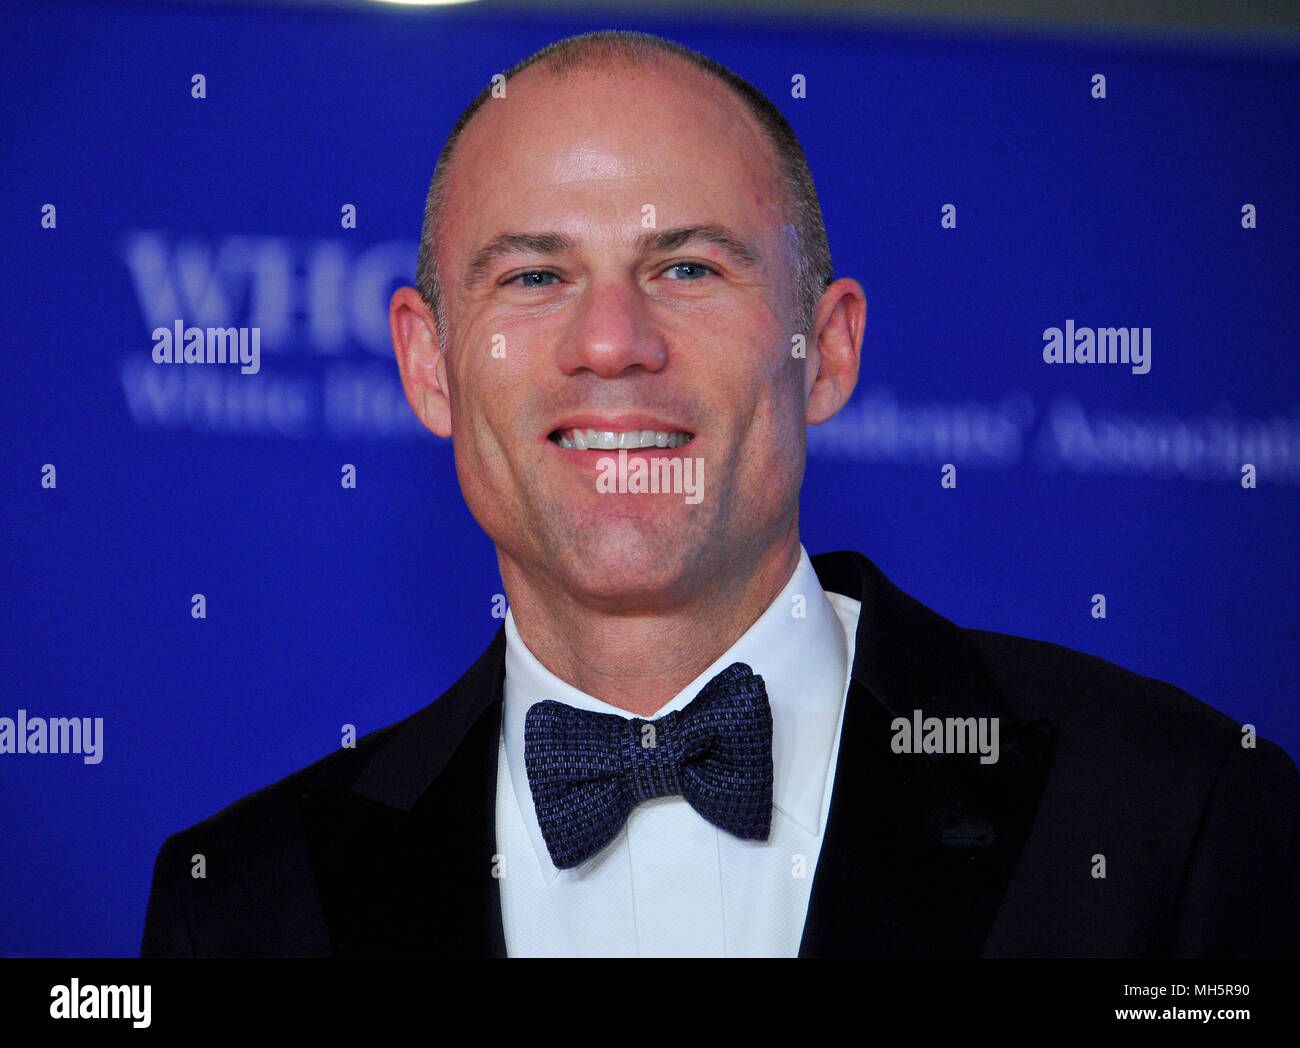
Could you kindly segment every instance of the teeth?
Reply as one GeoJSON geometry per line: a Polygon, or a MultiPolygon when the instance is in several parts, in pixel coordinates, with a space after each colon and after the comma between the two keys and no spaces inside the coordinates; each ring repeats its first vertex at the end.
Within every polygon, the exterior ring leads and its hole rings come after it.
{"type": "Polygon", "coordinates": [[[555,439],[560,446],[568,449],[631,450],[654,447],[661,448],[674,448],[684,445],[694,437],[689,433],[646,430],[618,432],[614,431],[599,431],[592,429],[569,429],[558,432],[555,439]]]}

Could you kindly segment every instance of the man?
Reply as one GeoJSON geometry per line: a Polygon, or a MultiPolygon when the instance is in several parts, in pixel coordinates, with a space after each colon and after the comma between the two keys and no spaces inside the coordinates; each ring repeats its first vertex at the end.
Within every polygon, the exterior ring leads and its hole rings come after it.
{"type": "Polygon", "coordinates": [[[797,528],[807,425],[826,421],[847,402],[856,381],[867,304],[857,281],[832,278],[825,232],[804,157],[786,122],[752,87],[694,53],[643,34],[602,33],[559,42],[509,71],[504,94],[485,90],[457,124],[439,160],[427,207],[418,283],[393,295],[390,326],[407,399],[428,429],[452,441],[464,499],[495,545],[511,611],[483,657],[433,705],[167,839],[158,859],[143,944],[145,955],[1218,955],[1295,953],[1300,942],[1300,775],[1285,754],[1177,689],[1054,645],[959,628],[900,592],[861,554],[806,555],[797,528]],[[207,877],[190,876],[201,853],[207,877]]]}

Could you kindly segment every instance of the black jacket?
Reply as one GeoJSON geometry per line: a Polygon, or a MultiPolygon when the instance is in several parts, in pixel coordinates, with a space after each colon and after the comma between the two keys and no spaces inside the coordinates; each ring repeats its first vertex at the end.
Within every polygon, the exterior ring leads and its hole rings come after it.
{"type": "MultiPolygon", "coordinates": [[[[863,602],[832,799],[801,946],[801,955],[936,956],[1219,956],[1300,954],[1300,774],[1285,753],[1267,741],[1243,748],[1241,725],[1176,688],[1054,644],[958,627],[894,587],[871,561],[854,552],[812,558],[823,587],[863,602]],[[971,755],[894,754],[892,719],[919,709],[927,716],[1000,717],[1000,759],[987,765],[971,755]]],[[[143,956],[505,955],[497,880],[491,877],[505,642],[501,629],[480,659],[436,702],[167,839],[157,858],[142,947],[143,956]],[[194,855],[205,856],[206,877],[191,877],[194,855]]]]}

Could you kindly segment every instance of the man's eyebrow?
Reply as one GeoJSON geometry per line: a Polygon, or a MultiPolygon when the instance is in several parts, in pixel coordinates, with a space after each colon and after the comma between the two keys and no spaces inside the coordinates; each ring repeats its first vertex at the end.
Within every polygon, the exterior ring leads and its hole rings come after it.
{"type": "MultiPolygon", "coordinates": [[[[652,231],[640,235],[635,245],[641,253],[672,251],[694,241],[704,241],[720,248],[741,266],[755,268],[762,266],[762,255],[755,247],[723,226],[714,223],[652,231]]],[[[464,285],[466,291],[475,286],[496,260],[512,253],[555,255],[574,250],[577,245],[572,238],[557,232],[508,232],[496,236],[476,252],[466,270],[464,285]]]]}
{"type": "Polygon", "coordinates": [[[535,233],[504,233],[495,237],[476,252],[467,268],[464,283],[466,291],[476,285],[496,260],[506,255],[514,253],[528,253],[546,255],[554,255],[573,250],[577,246],[571,238],[556,232],[535,233]]]}
{"type": "Polygon", "coordinates": [[[671,251],[697,240],[713,244],[721,249],[742,266],[756,268],[762,266],[762,255],[755,247],[723,226],[714,223],[694,226],[676,227],[661,231],[654,231],[642,234],[637,241],[638,249],[644,253],[671,251]]]}

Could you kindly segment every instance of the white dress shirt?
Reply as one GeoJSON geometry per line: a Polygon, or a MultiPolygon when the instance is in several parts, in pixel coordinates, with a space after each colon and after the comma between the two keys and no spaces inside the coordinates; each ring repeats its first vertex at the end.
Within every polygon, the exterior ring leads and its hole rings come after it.
{"type": "Polygon", "coordinates": [[[744,662],[763,677],[772,712],[774,780],[772,829],[767,841],[743,841],[706,821],[680,796],[659,797],[639,804],[609,846],[573,869],[556,870],[538,825],[524,761],[524,724],[528,707],[547,698],[579,708],[631,718],[632,714],[577,690],[548,671],[525,646],[508,611],[506,619],[506,674],[496,802],[497,867],[508,956],[797,956],[829,807],[860,606],[859,601],[823,590],[803,546],[799,563],[788,584],[753,625],[727,652],[652,716],[660,716],[686,706],[712,677],[735,661],[744,662]]]}

